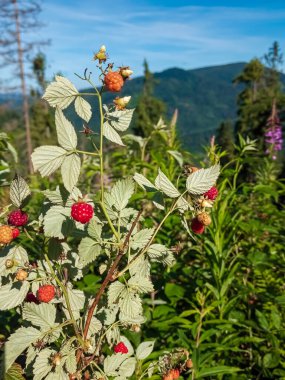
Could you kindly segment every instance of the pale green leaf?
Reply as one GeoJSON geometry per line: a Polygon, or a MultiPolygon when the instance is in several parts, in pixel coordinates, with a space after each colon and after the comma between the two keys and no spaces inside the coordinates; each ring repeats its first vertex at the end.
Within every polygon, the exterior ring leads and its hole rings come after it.
{"type": "Polygon", "coordinates": [[[20,207],[22,203],[31,193],[31,192],[25,180],[21,177],[17,175],[15,179],[11,182],[10,191],[10,198],[12,202],[16,207],[20,207]]]}
{"type": "Polygon", "coordinates": [[[61,166],[67,152],[63,148],[55,146],[49,146],[45,145],[47,146],[42,146],[35,149],[31,157],[32,161],[35,171],[38,170],[43,177],[51,175],[53,173],[61,166]]]}
{"type": "Polygon", "coordinates": [[[0,252],[0,276],[6,276],[11,273],[15,273],[18,269],[20,267],[24,267],[29,260],[28,254],[24,248],[20,246],[15,246],[11,248],[2,249],[0,252]],[[5,264],[8,259],[13,261],[13,262],[18,265],[15,265],[11,268],[6,268],[5,264]]]}
{"type": "Polygon", "coordinates": [[[90,119],[92,115],[91,106],[87,101],[80,96],[78,96],[75,101],[75,110],[76,112],[84,121],[89,122],[90,119]]]}
{"type": "Polygon", "coordinates": [[[55,205],[48,210],[44,218],[44,227],[45,235],[49,237],[56,237],[62,239],[64,238],[63,231],[65,222],[70,215],[70,208],[66,208],[59,205],[55,205]]]}
{"type": "Polygon", "coordinates": [[[51,360],[52,356],[57,352],[48,348],[45,348],[39,352],[33,366],[33,370],[34,376],[33,380],[41,380],[44,378],[51,372],[52,368],[51,360]]]}
{"type": "MultiPolygon", "coordinates": [[[[83,291],[76,289],[72,289],[71,287],[67,287],[67,291],[72,311],[78,311],[82,309],[83,309],[85,302],[85,296],[83,291]]],[[[65,307],[66,305],[65,300],[63,303],[65,307]]]]}
{"type": "Polygon", "coordinates": [[[72,150],[76,149],[77,143],[77,136],[74,128],[70,121],[65,117],[61,109],[57,107],[56,109],[55,116],[55,121],[58,140],[59,144],[65,149],[68,150],[72,150]]]}
{"type": "Polygon", "coordinates": [[[76,352],[77,351],[73,350],[69,352],[67,357],[66,359],[65,366],[68,373],[72,374],[76,372],[77,368],[76,352]]]}
{"type": "Polygon", "coordinates": [[[89,223],[88,226],[87,230],[89,235],[95,240],[100,243],[101,243],[102,239],[101,238],[102,229],[102,225],[97,217],[93,217],[89,223]]]}
{"type": "Polygon", "coordinates": [[[143,137],[130,134],[126,134],[122,136],[123,139],[127,141],[130,140],[128,141],[133,141],[139,144],[140,148],[142,148],[144,144],[145,139],[143,137]]]}
{"type": "Polygon", "coordinates": [[[163,193],[172,198],[176,198],[180,196],[180,194],[178,190],[176,188],[161,170],[159,168],[159,173],[155,180],[155,184],[157,188],[163,192],[163,193]]]}
{"type": "Polygon", "coordinates": [[[133,235],[132,236],[130,240],[131,248],[135,250],[138,249],[144,248],[152,237],[154,231],[153,228],[145,228],[147,229],[143,229],[133,235]]]}
{"type": "Polygon", "coordinates": [[[110,306],[115,303],[116,303],[122,292],[125,288],[125,285],[118,281],[114,281],[109,287],[108,292],[108,305],[110,306]]]}
{"type": "Polygon", "coordinates": [[[108,122],[105,122],[103,126],[103,134],[105,137],[106,138],[112,142],[122,146],[126,146],[125,145],[122,141],[120,136],[116,131],[115,129],[110,126],[108,122]]]}
{"type": "Polygon", "coordinates": [[[74,85],[67,79],[61,76],[55,76],[56,81],[55,81],[48,85],[44,94],[43,97],[53,107],[57,106],[62,109],[64,109],[68,107],[76,97],[78,94],[78,92],[74,85]]]}
{"type": "Polygon", "coordinates": [[[5,368],[6,372],[14,362],[23,351],[31,344],[36,342],[41,336],[41,331],[33,327],[21,327],[15,331],[9,338],[5,345],[5,351],[4,356],[5,368]]]}
{"type": "Polygon", "coordinates": [[[93,261],[99,256],[101,252],[101,248],[100,244],[96,241],[88,237],[84,237],[81,241],[78,248],[79,259],[79,263],[84,266],[85,266],[93,261]]]}
{"type": "Polygon", "coordinates": [[[189,175],[186,182],[186,186],[189,193],[194,194],[202,194],[208,191],[216,182],[220,172],[220,165],[215,165],[207,169],[200,169],[197,171],[189,175]]]}
{"type": "Polygon", "coordinates": [[[111,191],[111,195],[114,200],[114,204],[115,208],[119,211],[123,210],[127,205],[129,200],[133,194],[134,192],[134,183],[132,179],[131,178],[127,178],[127,179],[120,180],[116,182],[111,191]]]}
{"type": "Polygon", "coordinates": [[[51,203],[59,205],[63,205],[63,200],[59,187],[57,187],[56,190],[52,191],[53,190],[47,190],[43,191],[43,193],[45,196],[51,203]]]}
{"type": "Polygon", "coordinates": [[[131,276],[135,276],[148,277],[150,274],[150,264],[145,255],[141,255],[140,257],[133,262],[129,269],[130,274],[131,276]]]}
{"type": "Polygon", "coordinates": [[[147,342],[143,342],[137,347],[136,352],[136,356],[138,360],[143,360],[145,359],[152,353],[154,345],[155,342],[153,341],[145,341],[147,342]]]}
{"type": "Polygon", "coordinates": [[[135,174],[133,177],[134,180],[145,190],[152,192],[157,191],[157,188],[145,177],[142,174],[136,173],[135,174]]]}
{"type": "Polygon", "coordinates": [[[25,378],[23,376],[23,370],[20,364],[14,362],[7,372],[4,377],[4,380],[25,380],[25,378]]]}
{"type": "Polygon", "coordinates": [[[161,244],[153,244],[148,248],[147,252],[148,256],[152,259],[156,259],[156,260],[163,257],[167,256],[169,252],[169,249],[165,246],[161,244]]]}
{"type": "Polygon", "coordinates": [[[113,127],[117,130],[122,132],[127,130],[131,122],[133,114],[135,109],[127,109],[123,110],[117,110],[108,114],[109,120],[110,125],[113,127]]]}
{"type": "Polygon", "coordinates": [[[128,284],[129,288],[136,292],[141,293],[146,293],[154,291],[153,285],[149,278],[144,277],[137,275],[135,275],[128,280],[128,284]]]}
{"type": "Polygon", "coordinates": [[[114,354],[106,357],[104,361],[104,371],[107,376],[115,376],[119,373],[117,371],[122,363],[128,358],[125,354],[117,353],[119,354],[114,354]]]}
{"type": "Polygon", "coordinates": [[[142,314],[142,303],[141,299],[138,294],[131,293],[128,289],[124,289],[120,296],[119,302],[118,304],[121,312],[120,316],[120,320],[121,318],[125,321],[127,321],[131,322],[135,319],[140,315],[142,314]]]}
{"type": "Polygon", "coordinates": [[[123,376],[127,378],[128,378],[133,375],[134,371],[135,371],[136,363],[136,359],[132,357],[133,358],[127,358],[121,365],[119,369],[119,376],[123,376]]]}
{"type": "Polygon", "coordinates": [[[65,157],[61,167],[61,172],[64,186],[70,193],[74,187],[78,181],[78,180],[80,173],[81,166],[81,162],[80,158],[78,154],[70,154],[65,157]]]}
{"type": "Polygon", "coordinates": [[[92,317],[88,333],[89,337],[96,334],[97,333],[101,331],[102,327],[102,323],[96,317],[92,317]]]}
{"type": "Polygon", "coordinates": [[[24,319],[29,321],[30,322],[35,326],[39,327],[44,330],[46,331],[53,327],[54,327],[55,323],[56,313],[56,309],[54,305],[46,303],[42,303],[38,305],[34,303],[25,303],[24,307],[23,308],[23,317],[24,319]]]}
{"type": "Polygon", "coordinates": [[[180,166],[181,168],[183,165],[183,157],[181,153],[177,151],[172,150],[168,150],[167,153],[168,153],[173,157],[174,157],[180,166]]]}
{"type": "Polygon", "coordinates": [[[19,305],[23,302],[28,292],[29,288],[30,285],[28,281],[18,281],[16,282],[7,284],[0,287],[0,310],[6,310],[14,308],[19,305]]]}

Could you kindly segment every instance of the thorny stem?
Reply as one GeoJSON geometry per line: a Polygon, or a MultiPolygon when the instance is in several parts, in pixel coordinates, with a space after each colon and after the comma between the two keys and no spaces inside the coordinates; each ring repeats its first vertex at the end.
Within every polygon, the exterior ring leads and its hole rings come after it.
{"type": "Polygon", "coordinates": [[[66,288],[62,283],[56,274],[52,267],[52,265],[47,255],[48,254],[44,254],[45,260],[46,260],[49,267],[50,271],[54,278],[57,283],[61,289],[63,293],[65,299],[68,312],[69,312],[70,318],[71,323],[73,324],[76,336],[78,338],[79,342],[83,342],[82,341],[77,324],[72,312],[72,310],[69,299],[68,294],[66,288]]]}

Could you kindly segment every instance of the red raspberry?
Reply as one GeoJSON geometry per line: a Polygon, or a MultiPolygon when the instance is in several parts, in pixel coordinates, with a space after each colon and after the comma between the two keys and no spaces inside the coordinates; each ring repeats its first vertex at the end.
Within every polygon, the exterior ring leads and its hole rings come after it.
{"type": "Polygon", "coordinates": [[[91,219],[93,216],[94,211],[92,205],[89,204],[84,202],[76,202],[78,203],[74,203],[71,207],[71,216],[74,220],[82,223],[83,224],[88,223],[91,219]]]}
{"type": "Polygon", "coordinates": [[[4,226],[0,226],[0,244],[9,244],[13,239],[13,232],[11,227],[6,225],[2,225],[4,226]]]}
{"type": "Polygon", "coordinates": [[[173,377],[171,371],[169,372],[165,375],[163,376],[163,380],[173,380],[173,377]]]}
{"type": "Polygon", "coordinates": [[[19,209],[11,212],[8,217],[8,222],[10,225],[17,226],[22,226],[28,223],[28,215],[21,210],[19,209]]]}
{"type": "Polygon", "coordinates": [[[115,347],[114,345],[114,352],[116,353],[120,353],[124,354],[128,353],[128,349],[124,343],[123,342],[119,342],[115,347]]]}
{"type": "Polygon", "coordinates": [[[205,229],[204,225],[200,222],[199,221],[197,218],[193,218],[195,219],[192,219],[191,224],[191,228],[193,232],[197,234],[201,234],[203,233],[205,229]]]}
{"type": "Polygon", "coordinates": [[[172,369],[170,372],[171,376],[172,374],[172,379],[175,380],[179,378],[180,376],[180,371],[177,369],[172,369]]]}
{"type": "Polygon", "coordinates": [[[124,82],[122,75],[118,72],[113,72],[111,71],[107,73],[104,78],[104,83],[107,90],[111,92],[119,92],[123,86],[124,82]]]}
{"type": "Polygon", "coordinates": [[[215,200],[218,195],[218,189],[215,187],[210,188],[205,194],[204,192],[204,196],[208,198],[210,200],[215,200]]]}
{"type": "Polygon", "coordinates": [[[39,304],[40,303],[36,297],[32,292],[29,292],[26,296],[25,301],[31,303],[39,304]]]}
{"type": "Polygon", "coordinates": [[[18,237],[20,233],[19,229],[18,228],[14,228],[12,229],[13,239],[14,239],[18,237]]]}
{"type": "Polygon", "coordinates": [[[47,303],[51,301],[54,298],[55,294],[55,287],[52,285],[42,285],[38,290],[37,295],[37,299],[41,302],[47,303]]]}

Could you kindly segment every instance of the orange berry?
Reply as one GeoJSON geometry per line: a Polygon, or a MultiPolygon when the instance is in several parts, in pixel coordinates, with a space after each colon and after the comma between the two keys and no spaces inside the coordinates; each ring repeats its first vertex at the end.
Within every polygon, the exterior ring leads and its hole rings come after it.
{"type": "Polygon", "coordinates": [[[18,281],[22,281],[27,280],[25,279],[29,276],[28,275],[27,271],[23,270],[24,269],[19,269],[16,274],[16,278],[18,281]]]}
{"type": "Polygon", "coordinates": [[[122,75],[118,72],[113,72],[111,71],[107,73],[104,78],[104,83],[107,90],[111,92],[118,92],[122,89],[124,82],[122,75]]]}
{"type": "Polygon", "coordinates": [[[10,226],[4,225],[2,226],[0,226],[0,244],[9,244],[13,239],[13,230],[10,226]]]}
{"type": "Polygon", "coordinates": [[[205,212],[203,212],[197,215],[197,220],[205,226],[207,226],[211,224],[211,219],[210,215],[205,212]]]}

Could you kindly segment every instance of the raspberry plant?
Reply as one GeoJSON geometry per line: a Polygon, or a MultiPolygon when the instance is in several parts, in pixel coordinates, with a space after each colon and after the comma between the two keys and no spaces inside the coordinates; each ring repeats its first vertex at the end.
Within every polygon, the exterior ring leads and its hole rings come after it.
{"type": "Polygon", "coordinates": [[[174,185],[158,167],[154,184],[139,172],[132,177],[122,178],[109,188],[105,187],[104,174],[105,145],[111,143],[117,146],[124,146],[122,133],[129,128],[134,110],[126,108],[130,97],[115,98],[112,105],[103,105],[102,98],[105,91],[117,92],[132,73],[128,66],[113,72],[113,64],[106,64],[105,46],[93,57],[99,61],[98,66],[103,87],[97,88],[86,69],[81,79],[92,87],[93,91],[81,94],[67,78],[58,75],[48,87],[43,97],[55,110],[55,121],[59,146],[39,146],[32,154],[33,167],[44,177],[51,177],[60,168],[63,185],[59,184],[55,190],[47,189],[43,191],[45,198],[37,220],[29,220],[28,225],[23,225],[22,214],[31,192],[25,180],[18,176],[11,182],[10,193],[11,205],[5,206],[1,215],[0,238],[3,247],[0,259],[0,310],[16,309],[22,315],[23,325],[12,333],[5,345],[3,368],[5,375],[22,379],[22,371],[35,380],[92,378],[97,379],[142,379],[157,373],[167,378],[178,378],[180,372],[189,370],[189,353],[182,349],[164,355],[146,367],[141,364],[153,351],[154,341],[141,342],[135,349],[124,335],[126,329],[139,333],[145,320],[143,313],[143,295],[152,293],[155,289],[151,279],[151,262],[159,262],[162,266],[171,266],[175,260],[171,249],[155,242],[156,237],[168,217],[175,212],[179,215],[183,225],[192,237],[189,227],[193,218],[203,227],[211,222],[205,211],[214,203],[209,197],[203,195],[214,186],[219,174],[219,163],[207,169],[194,169],[186,176],[180,176],[174,185]],[[99,163],[100,173],[99,191],[89,195],[83,194],[77,186],[83,162],[89,156],[99,163]],[[149,228],[143,228],[143,202],[138,204],[138,210],[132,207],[138,185],[145,190],[155,206],[162,214],[160,222],[149,228]],[[65,109],[74,105],[77,114],[86,123],[90,122],[93,113],[99,114],[99,126],[85,127],[84,131],[92,150],[84,151],[78,149],[78,138],[75,128],[67,117],[65,109]],[[91,266],[102,278],[98,292],[91,297],[76,287],[76,281],[86,275],[91,266]],[[34,263],[29,257],[29,244],[19,244],[12,237],[12,227],[7,226],[12,214],[16,217],[14,223],[30,240],[40,248],[34,263]],[[97,98],[98,104],[94,111],[86,98],[90,96],[97,98]],[[196,219],[202,212],[203,216],[200,222],[196,219]]]}

